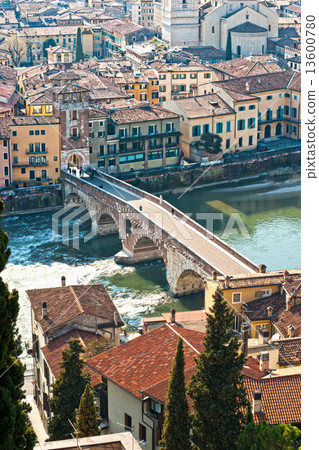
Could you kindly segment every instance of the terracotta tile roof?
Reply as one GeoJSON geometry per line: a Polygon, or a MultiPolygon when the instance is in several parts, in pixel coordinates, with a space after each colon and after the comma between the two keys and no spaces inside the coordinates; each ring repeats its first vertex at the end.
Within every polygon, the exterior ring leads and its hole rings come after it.
{"type": "Polygon", "coordinates": [[[161,107],[157,106],[152,106],[148,105],[144,107],[136,107],[114,111],[111,116],[112,120],[118,124],[131,123],[157,120],[164,119],[172,119],[180,117],[175,113],[161,107]]]}
{"type": "Polygon", "coordinates": [[[276,314],[271,317],[271,321],[285,339],[289,337],[288,332],[288,328],[291,324],[295,331],[295,336],[301,336],[301,304],[296,304],[298,305],[292,307],[288,312],[285,305],[282,306],[276,313],[276,314]]]}
{"type": "Polygon", "coordinates": [[[35,314],[35,318],[40,324],[44,333],[48,329],[48,334],[52,334],[56,328],[68,322],[82,314],[85,314],[102,318],[107,323],[114,325],[114,313],[117,312],[119,319],[119,326],[125,325],[104,285],[75,285],[70,286],[40,289],[35,289],[26,291],[35,314]],[[47,318],[42,319],[42,303],[47,302],[47,318]]]}
{"type": "Polygon", "coordinates": [[[232,60],[215,63],[211,66],[216,70],[225,73],[234,77],[241,77],[264,74],[266,73],[279,72],[283,71],[283,69],[279,63],[279,61],[274,59],[273,55],[258,55],[245,58],[239,58],[232,60]]]}
{"type": "MultiPolygon", "coordinates": [[[[57,378],[61,370],[60,363],[62,360],[62,352],[69,347],[68,343],[67,343],[70,338],[74,338],[79,340],[81,344],[85,349],[87,343],[90,339],[98,337],[95,333],[91,333],[86,331],[78,330],[73,330],[53,340],[47,345],[40,348],[55,378],[57,378]]],[[[91,383],[93,387],[101,383],[101,377],[97,373],[85,366],[83,370],[91,374],[91,383]]]]}
{"type": "Polygon", "coordinates": [[[19,95],[18,93],[14,93],[10,100],[6,103],[0,102],[0,113],[8,113],[12,111],[14,106],[18,101],[19,99],[19,95]]]}
{"type": "Polygon", "coordinates": [[[290,278],[284,281],[283,284],[284,289],[288,294],[290,297],[297,298],[301,298],[301,279],[298,277],[293,277],[295,278],[290,278]]]}
{"type": "MultiPolygon", "coordinates": [[[[272,271],[264,273],[255,273],[247,275],[239,275],[230,277],[230,281],[229,288],[230,289],[260,286],[279,285],[284,281],[295,280],[301,280],[301,269],[288,270],[286,276],[287,279],[285,280],[285,270],[276,271],[272,271]]],[[[222,289],[226,289],[225,284],[225,278],[226,277],[222,276],[217,278],[222,289]]]]}
{"type": "Polygon", "coordinates": [[[245,33],[264,33],[268,31],[264,28],[252,23],[248,21],[232,28],[229,30],[230,32],[245,33]]]}
{"type": "Polygon", "coordinates": [[[290,89],[301,90],[301,74],[290,70],[285,71],[244,77],[215,82],[211,82],[214,86],[218,86],[227,89],[240,93],[253,94],[275,90],[290,89]]]}
{"type": "MultiPolygon", "coordinates": [[[[87,361],[88,365],[138,398],[142,398],[141,391],[152,385],[168,378],[170,373],[178,339],[178,335],[173,330],[174,328],[164,324],[163,326],[136,338],[128,342],[94,357],[87,361]]],[[[194,349],[199,352],[204,349],[203,343],[204,333],[199,332],[182,328],[177,328],[178,333],[186,339],[190,345],[184,343],[185,365],[186,370],[194,365],[194,357],[198,354],[194,349]]]]}
{"type": "Polygon", "coordinates": [[[0,117],[0,139],[10,139],[11,134],[10,131],[9,125],[11,124],[11,118],[9,117],[0,117]]]}
{"type": "Polygon", "coordinates": [[[155,61],[149,64],[152,68],[153,68],[159,72],[196,72],[201,71],[210,72],[213,70],[212,69],[201,63],[195,61],[191,61],[187,64],[168,63],[161,61],[155,61]]]}
{"type": "Polygon", "coordinates": [[[277,341],[272,341],[279,344],[279,366],[291,366],[289,365],[297,366],[301,364],[301,337],[296,337],[298,338],[281,339],[277,341]]]}
{"type": "Polygon", "coordinates": [[[143,27],[137,24],[135,24],[131,22],[124,22],[120,20],[116,19],[112,20],[110,20],[104,23],[99,24],[100,27],[105,30],[111,33],[115,32],[120,34],[121,35],[126,35],[131,34],[144,29],[143,27]]]}
{"type": "Polygon", "coordinates": [[[19,126],[28,125],[26,126],[35,125],[49,125],[58,124],[60,119],[53,116],[39,116],[35,117],[29,116],[16,116],[11,119],[13,120],[12,121],[11,126],[19,126]]]}
{"type": "Polygon", "coordinates": [[[253,414],[255,422],[260,422],[265,420],[270,424],[288,423],[295,424],[301,424],[301,376],[300,375],[276,376],[264,379],[255,379],[245,376],[245,382],[248,398],[252,405],[253,399],[253,392],[257,390],[261,390],[261,406],[262,412],[253,414]]]}
{"type": "Polygon", "coordinates": [[[175,100],[175,102],[183,111],[188,118],[194,118],[224,115],[234,113],[234,110],[223,100],[216,94],[209,94],[207,95],[198,96],[194,97],[190,97],[183,99],[175,100]]]}
{"type": "Polygon", "coordinates": [[[277,313],[278,310],[284,306],[284,308],[286,303],[285,300],[285,296],[279,293],[277,293],[270,296],[262,298],[257,299],[249,302],[242,305],[242,311],[246,314],[250,321],[254,321],[267,319],[269,320],[273,318],[268,317],[267,308],[272,306],[273,310],[273,315],[277,313]]]}

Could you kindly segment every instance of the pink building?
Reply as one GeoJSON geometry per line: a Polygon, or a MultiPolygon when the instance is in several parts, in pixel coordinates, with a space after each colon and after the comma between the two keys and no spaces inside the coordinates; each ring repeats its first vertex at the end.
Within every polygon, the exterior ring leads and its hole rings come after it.
{"type": "Polygon", "coordinates": [[[0,117],[0,188],[8,188],[12,182],[12,158],[11,147],[10,130],[9,125],[11,122],[11,118],[7,117],[0,117]]]}

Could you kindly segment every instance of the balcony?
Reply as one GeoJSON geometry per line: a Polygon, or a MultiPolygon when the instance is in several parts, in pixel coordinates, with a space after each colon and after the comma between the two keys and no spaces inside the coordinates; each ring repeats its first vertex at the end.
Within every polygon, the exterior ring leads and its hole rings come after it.
{"type": "Polygon", "coordinates": [[[116,140],[118,139],[118,134],[108,134],[106,137],[106,139],[107,141],[116,140]]]}
{"type": "Polygon", "coordinates": [[[71,136],[70,139],[73,140],[79,140],[80,138],[80,136],[71,136]]]}
{"type": "Polygon", "coordinates": [[[43,154],[47,154],[48,152],[47,150],[43,151],[31,151],[33,152],[26,150],[26,154],[29,155],[34,155],[32,154],[38,155],[43,154]]]}

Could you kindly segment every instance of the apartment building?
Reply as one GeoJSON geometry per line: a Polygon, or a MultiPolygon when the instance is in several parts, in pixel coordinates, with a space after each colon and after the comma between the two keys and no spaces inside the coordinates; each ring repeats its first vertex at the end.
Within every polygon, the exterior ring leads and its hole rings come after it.
{"type": "Polygon", "coordinates": [[[159,80],[159,102],[163,102],[186,97],[193,95],[199,85],[215,80],[214,73],[211,67],[191,60],[188,64],[169,63],[160,61],[154,61],[149,66],[157,71],[159,80]]]}
{"type": "Polygon", "coordinates": [[[11,140],[10,130],[9,126],[11,122],[11,117],[5,117],[0,119],[0,188],[8,188],[12,183],[12,163],[11,140]]]}
{"type": "Polygon", "coordinates": [[[145,27],[149,27],[153,28],[154,26],[154,1],[144,0],[136,0],[132,5],[132,22],[140,25],[145,27]]]}
{"type": "Polygon", "coordinates": [[[12,118],[10,126],[12,153],[12,180],[14,187],[25,187],[30,185],[49,184],[57,183],[60,176],[60,168],[61,164],[60,157],[60,124],[58,119],[52,116],[42,117],[35,117],[20,116],[12,118]]]}
{"type": "Polygon", "coordinates": [[[89,124],[90,134],[90,164],[108,173],[116,173],[136,171],[146,169],[179,164],[181,147],[179,115],[161,107],[152,105],[144,105],[127,108],[115,108],[106,115],[98,111],[91,111],[89,124]]]}
{"type": "Polygon", "coordinates": [[[138,71],[125,71],[118,73],[114,79],[114,82],[122,88],[129,98],[134,98],[138,101],[146,101],[152,104],[159,102],[159,81],[158,76],[155,70],[150,68],[142,68],[138,71]]]}

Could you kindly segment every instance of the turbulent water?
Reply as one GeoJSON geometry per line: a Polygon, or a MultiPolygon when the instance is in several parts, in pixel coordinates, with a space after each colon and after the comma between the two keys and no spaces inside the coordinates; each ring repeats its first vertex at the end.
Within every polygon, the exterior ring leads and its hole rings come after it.
{"type": "MultiPolygon", "coordinates": [[[[121,244],[117,236],[103,236],[97,237],[80,246],[80,251],[62,244],[51,231],[52,220],[51,213],[36,214],[10,217],[2,219],[2,227],[9,235],[12,254],[2,277],[11,287],[19,290],[21,307],[19,319],[19,328],[24,340],[30,342],[31,336],[30,309],[25,292],[26,289],[60,286],[62,274],[66,277],[67,284],[104,283],[126,322],[132,330],[139,325],[142,316],[164,312],[174,307],[178,310],[197,309],[203,307],[203,295],[194,295],[176,299],[169,296],[164,264],[160,262],[145,263],[134,267],[122,267],[116,264],[113,257],[121,248],[121,244]]],[[[300,267],[300,181],[298,178],[276,182],[265,182],[247,186],[237,186],[220,189],[206,188],[187,193],[179,199],[179,195],[168,195],[167,200],[186,213],[202,213],[215,212],[223,214],[223,221],[215,221],[214,232],[221,237],[231,214],[235,212],[243,219],[248,236],[238,232],[223,238],[240,252],[258,264],[263,263],[267,265],[268,270],[300,267]]]]}

